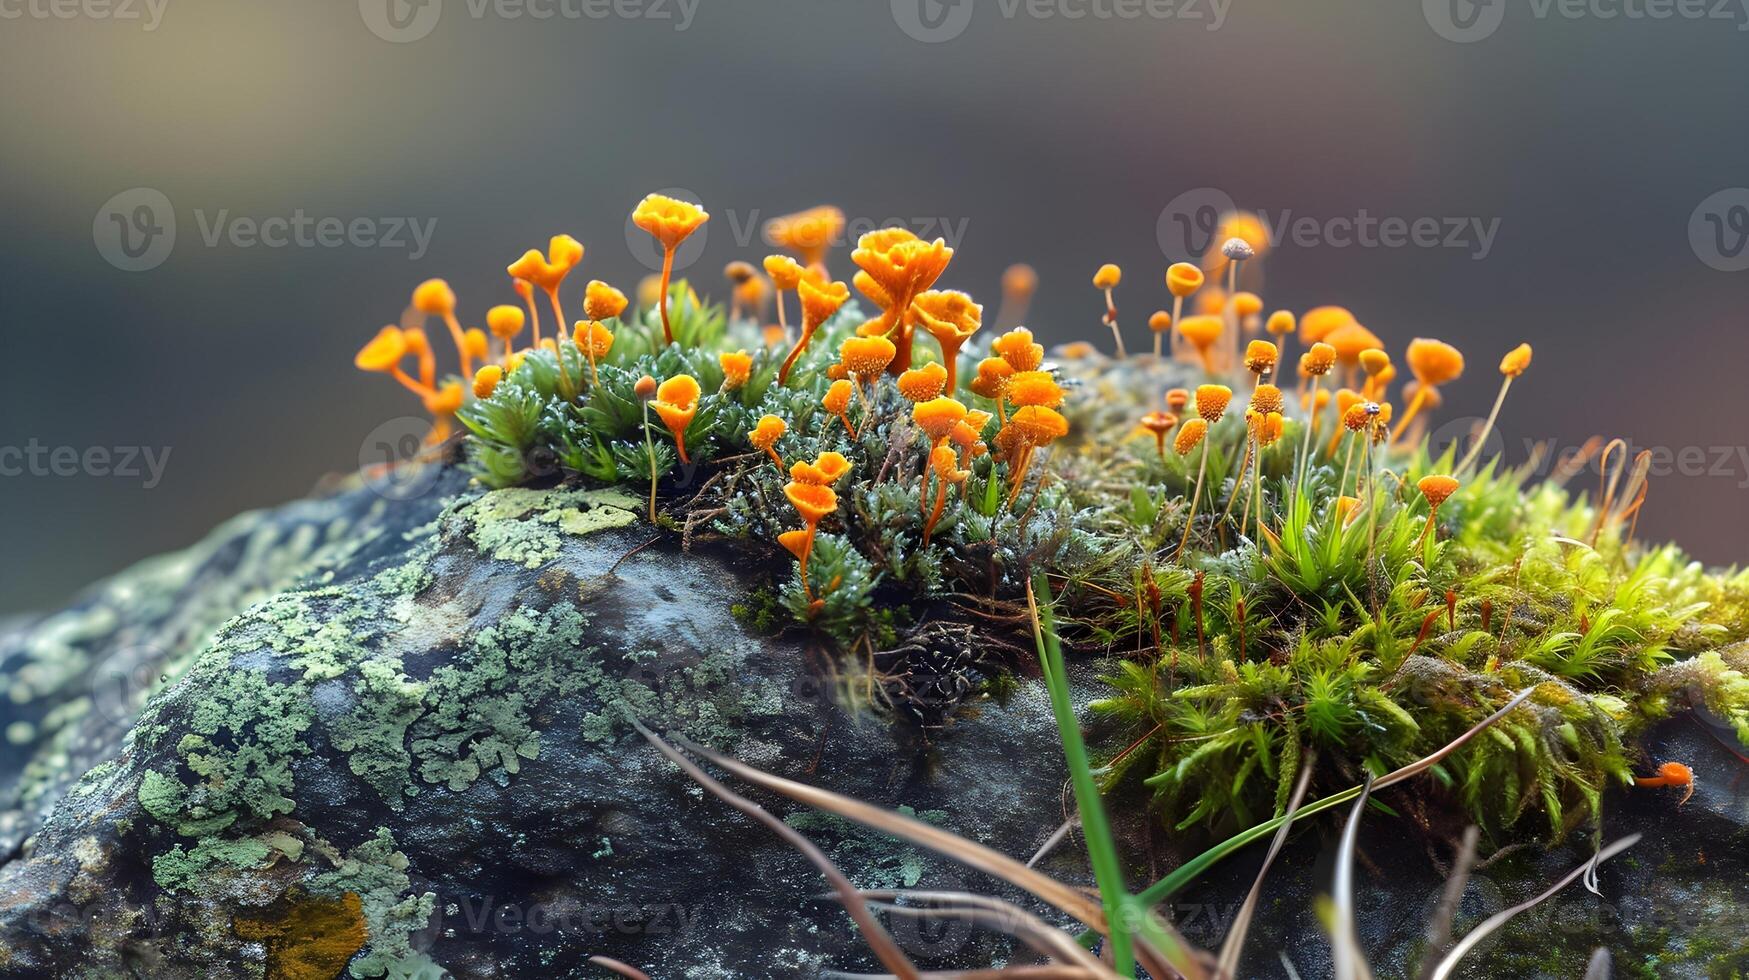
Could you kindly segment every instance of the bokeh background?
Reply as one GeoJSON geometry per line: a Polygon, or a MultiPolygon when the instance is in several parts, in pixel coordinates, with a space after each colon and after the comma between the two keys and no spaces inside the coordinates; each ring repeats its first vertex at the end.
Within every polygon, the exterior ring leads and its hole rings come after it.
{"type": "Polygon", "coordinates": [[[1131,346],[1146,344],[1141,318],[1163,302],[1171,210],[1218,192],[1272,217],[1314,218],[1314,241],[1280,243],[1267,266],[1270,307],[1346,303],[1396,350],[1417,334],[1453,340],[1470,353],[1470,373],[1447,393],[1446,418],[1486,413],[1501,352],[1528,339],[1538,354],[1504,413],[1507,455],[1522,459],[1528,438],[1574,447],[1598,433],[1707,459],[1655,475],[1640,530],[1721,565],[1749,558],[1749,435],[1746,430],[1749,186],[1749,11],[1706,4],[1647,18],[1613,0],[1553,7],[1536,0],[1176,0],[528,0],[332,0],[0,0],[0,327],[6,338],[0,447],[150,447],[165,463],[161,477],[22,471],[0,476],[0,613],[41,607],[134,560],[188,543],[231,513],[302,496],[323,474],[355,467],[368,432],[418,408],[394,385],[352,369],[351,355],[429,275],[449,277],[475,321],[488,304],[513,300],[502,267],[525,248],[568,230],[589,246],[582,273],[630,287],[647,271],[623,233],[629,208],[648,190],[686,188],[716,215],[692,276],[717,290],[723,262],[765,254],[757,223],[781,212],[830,201],[860,223],[896,219],[961,248],[945,282],[993,302],[1002,267],[1024,259],[1041,272],[1030,323],[1047,341],[1106,340],[1089,276],[1102,261],[1122,263],[1131,346]],[[432,227],[429,244],[270,247],[231,240],[237,222],[301,214],[389,232],[400,218],[432,227]],[[1345,247],[1337,222],[1362,216],[1475,221],[1497,230],[1486,249],[1472,228],[1459,246],[1345,247]],[[151,270],[126,271],[111,210],[133,220],[138,187],[160,192],[178,226],[173,248],[151,270]]]}

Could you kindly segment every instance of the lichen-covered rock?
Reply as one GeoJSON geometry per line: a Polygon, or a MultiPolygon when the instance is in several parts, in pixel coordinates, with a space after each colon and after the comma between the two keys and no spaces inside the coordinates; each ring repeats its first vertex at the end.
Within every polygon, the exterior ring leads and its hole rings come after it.
{"type": "MultiPolygon", "coordinates": [[[[1047,703],[1032,689],[972,724],[934,764],[898,743],[884,723],[843,712],[802,645],[754,635],[731,612],[746,590],[730,558],[652,546],[633,499],[602,491],[466,490],[449,477],[425,500],[387,505],[365,489],[248,518],[190,553],[124,576],[72,609],[7,636],[7,671],[32,685],[6,718],[22,734],[5,799],[12,854],[0,876],[0,975],[148,975],[154,977],[515,976],[579,970],[589,954],[606,953],[672,976],[802,976],[860,945],[840,912],[809,899],[822,885],[806,861],[700,792],[630,732],[625,712],[794,775],[832,776],[844,791],[900,804],[1007,846],[1043,840],[1058,812],[1015,803],[1054,799],[1060,779],[1047,703]],[[137,635],[152,641],[146,689],[90,683],[137,635]],[[201,594],[206,581],[223,582],[224,596],[201,594]]],[[[940,863],[829,820],[812,828],[868,883],[915,885],[940,863]]]]}
{"type": "MultiPolygon", "coordinates": [[[[962,713],[928,751],[877,718],[844,710],[820,653],[800,641],[762,636],[733,614],[759,573],[728,553],[682,550],[642,522],[635,498],[568,488],[482,491],[446,469],[426,496],[393,503],[361,488],[238,519],[195,548],[124,573],[56,615],[14,624],[0,639],[0,667],[11,695],[0,715],[9,750],[0,757],[0,977],[599,977],[587,957],[604,953],[663,977],[803,977],[874,966],[813,868],[774,837],[703,793],[632,733],[625,716],[711,744],[763,768],[897,808],[1024,858],[1066,815],[1060,750],[1043,690],[1023,681],[1005,704],[962,713]]],[[[1625,964],[1660,975],[1725,975],[1744,966],[1744,800],[1726,776],[1735,760],[1685,722],[1664,730],[1703,775],[1695,802],[1641,792],[1612,819],[1611,834],[1645,826],[1657,833],[1603,872],[1607,907],[1579,891],[1532,913],[1475,962],[1477,974],[1572,976],[1593,944],[1615,944],[1625,964]],[[1697,910],[1695,921],[1666,921],[1672,909],[1697,910]]],[[[1423,905],[1439,883],[1426,854],[1380,816],[1371,820],[1367,945],[1384,976],[1416,954],[1423,905]]],[[[1269,976],[1284,949],[1302,976],[1321,976],[1327,963],[1310,904],[1329,878],[1318,860],[1329,821],[1305,832],[1279,868],[1254,939],[1247,972],[1269,976]]],[[[867,887],[996,887],[931,855],[756,793],[867,887]]],[[[933,931],[900,920],[894,930],[918,961],[940,966],[1001,964],[1017,954],[1007,942],[958,926],[933,931]]],[[[1245,855],[1177,901],[1188,934],[1214,946],[1258,858],[1245,855]]],[[[1560,852],[1504,858],[1472,895],[1477,910],[1528,895],[1584,852],[1573,844],[1560,852]]],[[[1135,883],[1184,856],[1132,806],[1123,820],[1135,883]]],[[[1086,881],[1073,837],[1045,862],[1069,880],[1086,881]]],[[[1092,665],[1078,666],[1084,696],[1095,694],[1092,665]]]]}

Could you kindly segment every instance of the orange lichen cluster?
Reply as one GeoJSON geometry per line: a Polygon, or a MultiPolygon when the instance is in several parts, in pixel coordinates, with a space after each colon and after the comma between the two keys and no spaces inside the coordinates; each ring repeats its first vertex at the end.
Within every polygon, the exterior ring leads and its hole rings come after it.
{"type": "MultiPolygon", "coordinates": [[[[485,313],[486,329],[464,328],[457,314],[457,295],[444,279],[430,279],[418,285],[400,325],[383,328],[355,357],[355,365],[363,370],[388,374],[419,396],[435,420],[428,442],[440,442],[450,435],[455,412],[461,408],[470,389],[476,398],[489,398],[506,376],[515,370],[530,351],[543,349],[554,353],[562,391],[570,398],[578,394],[564,351],[571,347],[590,368],[590,384],[600,383],[596,365],[610,353],[615,336],[605,322],[618,319],[629,305],[624,293],[599,279],[586,284],[583,301],[585,319],[575,321],[569,333],[562,292],[565,281],[584,259],[585,246],[569,234],[553,235],[545,252],[531,248],[505,268],[523,305],[495,304],[485,313]],[[460,379],[438,381],[436,361],[423,326],[429,317],[441,318],[458,353],[460,379]],[[536,292],[545,293],[555,322],[554,336],[543,339],[536,292]],[[411,377],[399,366],[404,357],[414,357],[419,377],[411,377]],[[520,348],[517,342],[526,326],[531,329],[532,345],[520,348]],[[496,340],[496,364],[491,349],[496,340]]],[[[685,215],[659,214],[639,205],[664,241],[684,230],[685,215]]]]}
{"type": "MultiPolygon", "coordinates": [[[[453,290],[441,279],[417,287],[406,321],[382,329],[355,357],[358,368],[391,375],[434,414],[433,439],[445,438],[467,398],[503,400],[506,387],[523,391],[533,377],[577,405],[627,376],[614,365],[658,353],[667,379],[643,378],[635,386],[646,442],[668,432],[681,464],[691,464],[702,448],[687,443],[705,396],[696,377],[720,367],[722,381],[710,397],[734,395],[732,412],[717,414],[712,401],[698,429],[753,448],[789,477],[784,491],[805,525],[782,539],[799,560],[810,602],[815,596],[805,570],[821,522],[838,511],[835,485],[850,467],[841,455],[823,452],[813,462],[787,461],[777,445],[798,424],[810,425],[796,436],[818,440],[838,422],[853,441],[877,432],[891,444],[876,481],[894,471],[905,487],[918,486],[923,543],[932,542],[954,494],[987,470],[987,513],[1005,490],[1006,507],[1015,508],[1043,450],[1068,434],[1064,382],[1026,326],[1009,326],[980,350],[984,308],[965,292],[938,287],[955,254],[942,238],[929,242],[902,228],[879,228],[857,238],[849,283],[830,278],[828,250],[845,232],[843,212],[823,206],[772,220],[764,235],[777,252],[756,263],[737,260],[723,270],[733,292],[730,323],[669,318],[670,295],[690,295],[672,280],[676,250],[710,219],[702,207],[652,194],[638,204],[631,221],[662,245],[664,269],[638,289],[645,310],[659,307],[660,338],[652,314],[626,321],[627,294],[598,279],[583,287],[581,319],[567,318],[565,286],[584,259],[584,245],[568,235],[553,236],[544,252],[531,249],[506,268],[523,305],[499,304],[487,310],[484,330],[464,326],[453,290]],[[781,337],[790,343],[775,371],[777,386],[799,385],[819,397],[823,415],[804,405],[796,419],[768,413],[753,423],[743,410],[759,405],[781,337]],[[460,376],[441,379],[424,325],[439,317],[458,353],[460,376]],[[850,300],[853,288],[873,306],[854,330],[828,327],[850,300]],[[720,328],[739,331],[726,349],[704,352],[670,351],[720,328]],[[796,368],[826,330],[836,352],[817,352],[798,382],[796,368]],[[542,339],[537,293],[544,293],[557,329],[542,339]],[[784,293],[801,309],[797,335],[790,339],[784,293]],[[775,290],[778,325],[762,324],[765,297],[775,290]],[[541,369],[517,374],[530,355],[541,369]],[[960,370],[961,355],[975,358],[975,369],[960,370]],[[616,351],[616,332],[635,331],[616,351]],[[996,465],[973,465],[988,453],[996,465]],[[916,346],[921,331],[933,345],[916,346]]],[[[1199,368],[1208,383],[1165,390],[1163,411],[1151,390],[1136,411],[1133,432],[1153,439],[1148,473],[1188,474],[1189,455],[1202,447],[1179,548],[1188,545],[1213,453],[1221,467],[1212,494],[1230,494],[1217,530],[1224,537],[1239,498],[1247,499],[1237,527],[1269,541],[1263,485],[1266,467],[1278,472],[1293,458],[1286,492],[1301,492],[1317,445],[1333,465],[1350,434],[1332,501],[1350,500],[1345,518],[1379,509],[1381,443],[1420,435],[1446,387],[1464,372],[1464,354],[1444,342],[1417,337],[1395,362],[1379,337],[1345,308],[1273,309],[1265,303],[1260,265],[1270,246],[1261,222],[1249,215],[1228,215],[1202,264],[1173,263],[1163,279],[1172,303],[1147,318],[1156,357],[1185,365],[1172,372],[1140,356],[1110,379],[1176,381],[1199,368]],[[1238,388],[1243,417],[1220,430],[1238,388]],[[1414,380],[1398,387],[1399,368],[1414,380]]],[[[1451,475],[1419,481],[1430,511],[1423,536],[1434,535],[1440,505],[1455,492],[1493,422],[1494,414],[1451,475]]],[[[1108,262],[1091,276],[1120,360],[1128,357],[1114,302],[1123,270],[1108,262]]],[[[1036,272],[1017,265],[1004,274],[1004,310],[1022,307],[1037,287],[1036,272]]],[[[1530,347],[1522,345],[1501,359],[1501,395],[1530,366],[1530,347]]],[[[1084,341],[1055,348],[1059,362],[1093,357],[1100,370],[1109,362],[1084,341]]],[[[652,517],[658,477],[655,447],[650,444],[652,517]]]]}
{"type": "MultiPolygon", "coordinates": [[[[465,395],[461,381],[438,379],[436,359],[424,329],[419,325],[400,326],[390,325],[384,327],[356,353],[354,363],[359,370],[387,374],[419,397],[425,409],[435,419],[426,443],[433,444],[446,440],[453,430],[453,414],[462,407],[465,395]],[[408,356],[415,360],[418,377],[409,376],[401,365],[408,356]]],[[[446,311],[462,365],[469,369],[474,356],[483,354],[484,336],[474,342],[454,321],[454,295],[441,280],[432,280],[421,285],[409,310],[409,319],[421,320],[433,309],[446,311]],[[436,302],[446,296],[447,302],[436,302]]]]}
{"type": "Polygon", "coordinates": [[[856,287],[882,310],[882,315],[858,329],[863,336],[885,336],[895,344],[896,354],[890,369],[897,375],[911,366],[914,326],[913,303],[937,281],[954,255],[954,250],[940,238],[928,243],[906,229],[894,227],[876,230],[861,236],[851,258],[860,270],[852,279],[856,287]]]}

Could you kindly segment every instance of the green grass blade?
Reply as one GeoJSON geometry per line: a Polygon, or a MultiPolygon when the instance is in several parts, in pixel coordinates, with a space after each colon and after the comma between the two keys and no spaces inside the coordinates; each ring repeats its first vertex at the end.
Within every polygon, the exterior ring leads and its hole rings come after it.
{"type": "Polygon", "coordinates": [[[1028,594],[1034,626],[1034,636],[1068,766],[1089,853],[1107,919],[1113,965],[1120,977],[1133,978],[1136,972],[1128,926],[1128,906],[1131,899],[1124,886],[1116,848],[1070,698],[1063,658],[1055,632],[1052,610],[1052,595],[1044,572],[1035,572],[1028,594]]]}

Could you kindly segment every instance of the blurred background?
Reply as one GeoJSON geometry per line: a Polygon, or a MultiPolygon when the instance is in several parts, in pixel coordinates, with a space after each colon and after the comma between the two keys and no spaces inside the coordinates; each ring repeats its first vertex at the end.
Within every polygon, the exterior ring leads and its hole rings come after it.
{"type": "Polygon", "coordinates": [[[1486,414],[1503,351],[1528,339],[1537,357],[1504,409],[1505,453],[1516,461],[1539,438],[1574,448],[1596,433],[1662,451],[1639,530],[1720,565],[1749,558],[1749,439],[1740,402],[1749,366],[1749,138],[1740,98],[1749,85],[1749,9],[1526,0],[1322,0],[698,0],[0,0],[0,325],[8,345],[0,433],[0,614],[45,606],[131,561],[191,542],[229,514],[302,496],[323,474],[354,468],[373,428],[420,410],[397,386],[353,369],[351,355],[432,275],[451,280],[470,324],[492,303],[515,301],[503,266],[562,230],[589,247],[580,275],[631,287],[649,270],[624,233],[630,208],[649,190],[682,189],[714,214],[690,276],[721,296],[723,263],[769,252],[758,231],[765,218],[822,202],[840,205],[856,230],[895,221],[960,248],[944,282],[995,305],[1002,268],[1025,260],[1041,274],[1030,323],[1048,344],[1079,338],[1110,346],[1089,276],[1104,261],[1127,270],[1118,298],[1132,349],[1148,344],[1143,320],[1167,299],[1159,273],[1197,240],[1196,214],[1226,198],[1288,230],[1266,263],[1268,307],[1346,304],[1397,353],[1415,335],[1453,340],[1471,358],[1440,419],[1486,414]],[[1408,241],[1380,219],[1424,229],[1408,241]]]}

